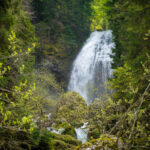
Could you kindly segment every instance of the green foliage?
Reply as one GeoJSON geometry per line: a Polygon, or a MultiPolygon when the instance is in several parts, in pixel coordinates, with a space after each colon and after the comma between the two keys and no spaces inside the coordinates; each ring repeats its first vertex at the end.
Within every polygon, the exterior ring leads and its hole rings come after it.
{"type": "Polygon", "coordinates": [[[88,36],[90,32],[90,21],[91,11],[90,2],[93,0],[68,0],[70,1],[62,0],[42,0],[44,1],[38,0],[33,0],[32,5],[34,9],[35,13],[37,17],[34,21],[35,23],[37,36],[39,37],[40,45],[40,47],[36,50],[36,54],[38,62],[38,64],[42,58],[43,60],[46,56],[46,58],[51,59],[52,62],[56,62],[56,65],[59,66],[58,71],[52,68],[52,72],[56,75],[56,80],[65,88],[66,88],[72,61],[75,57],[77,53],[88,36]],[[61,78],[59,75],[61,72],[61,78]]]}
{"type": "Polygon", "coordinates": [[[70,92],[63,94],[60,98],[60,99],[57,104],[56,108],[56,112],[55,112],[53,117],[54,122],[60,123],[64,122],[68,122],[70,124],[74,126],[80,126],[87,118],[88,109],[87,105],[83,99],[80,95],[74,92],[70,92]]]}
{"type": "Polygon", "coordinates": [[[45,130],[43,130],[41,134],[41,135],[38,147],[39,147],[40,150],[46,150],[44,149],[49,150],[54,150],[54,147],[52,141],[52,134],[45,130]]]}
{"type": "MultiPolygon", "coordinates": [[[[34,71],[33,70],[35,64],[34,49],[36,48],[36,44],[34,32],[34,27],[31,25],[30,18],[24,10],[21,0],[13,0],[7,1],[3,2],[0,2],[3,5],[0,5],[0,41],[1,39],[0,48],[0,142],[0,149],[11,149],[9,150],[18,149],[37,149],[42,150],[46,149],[48,150],[59,149],[59,144],[65,149],[73,149],[77,145],[81,143],[69,135],[62,135],[58,136],[50,133],[49,131],[36,129],[37,128],[43,128],[47,126],[49,121],[45,113],[45,109],[49,114],[49,108],[54,108],[56,98],[59,94],[63,92],[63,90],[56,80],[56,77],[49,71],[40,68],[34,71]]],[[[62,35],[62,41],[58,47],[64,42],[64,44],[62,47],[66,44],[64,38],[69,40],[72,34],[69,28],[70,27],[66,27],[64,35],[62,35]]],[[[75,137],[75,130],[71,125],[67,125],[65,130],[63,134],[69,134],[75,137]]],[[[50,42],[46,45],[49,49],[53,49],[55,44],[50,42]]],[[[70,47],[74,45],[74,40],[72,40],[72,43],[68,43],[70,47]]],[[[55,18],[51,17],[52,21],[55,18]]],[[[59,58],[59,51],[57,55],[59,58]]],[[[48,12],[44,12],[44,15],[48,12]]],[[[59,38],[58,34],[56,38],[59,38]]],[[[49,17],[47,15],[47,20],[49,17]]]]}
{"type": "MultiPolygon", "coordinates": [[[[57,140],[60,140],[64,142],[73,146],[73,145],[76,146],[81,144],[82,143],[71,136],[69,135],[63,135],[53,134],[53,138],[57,140]]],[[[69,146],[69,145],[68,144],[68,146],[69,146]]]]}
{"type": "Polygon", "coordinates": [[[114,60],[114,67],[119,67],[117,66],[123,65],[123,61],[125,61],[129,62],[132,67],[132,69],[137,70],[139,75],[141,70],[142,66],[140,66],[141,61],[145,62],[144,57],[145,59],[145,53],[149,53],[149,36],[148,32],[150,27],[149,22],[149,15],[150,11],[149,9],[150,5],[150,1],[142,1],[142,2],[138,0],[132,1],[124,0],[123,2],[120,0],[94,0],[91,4],[92,10],[93,8],[92,23],[92,28],[99,29],[104,29],[104,30],[109,28],[113,30],[114,36],[114,40],[116,44],[116,48],[112,51],[116,54],[113,56],[114,60]]]}
{"type": "Polygon", "coordinates": [[[99,100],[95,100],[93,104],[90,106],[89,111],[89,122],[92,126],[90,128],[91,133],[93,133],[95,129],[99,129],[96,131],[99,132],[99,135],[104,134],[113,127],[114,123],[115,123],[119,116],[119,113],[118,113],[120,109],[117,106],[119,105],[117,104],[110,98],[106,101],[99,100]]]}
{"type": "Polygon", "coordinates": [[[75,149],[76,146],[82,143],[79,141],[72,137],[68,135],[60,135],[54,134],[50,132],[45,129],[40,130],[36,128],[33,130],[32,134],[30,134],[27,132],[13,128],[0,128],[0,148],[1,150],[5,149],[12,150],[37,150],[59,150],[61,149],[66,150],[70,150],[75,149]]]}
{"type": "Polygon", "coordinates": [[[31,122],[32,117],[31,116],[33,113],[31,106],[31,102],[32,103],[36,101],[33,97],[33,93],[35,90],[35,84],[31,83],[32,84],[29,84],[28,79],[25,75],[27,71],[25,67],[28,67],[26,62],[24,61],[30,60],[30,56],[31,50],[33,48],[28,48],[27,50],[23,52],[22,49],[18,49],[16,34],[13,32],[12,33],[9,37],[9,41],[10,43],[9,47],[10,53],[5,60],[7,60],[7,64],[6,64],[2,62],[1,65],[1,70],[0,77],[1,75],[0,81],[1,87],[1,91],[0,95],[1,99],[1,123],[0,125],[3,126],[20,125],[23,129],[25,124],[30,124],[28,128],[32,128],[33,124],[31,122]],[[25,118],[26,116],[26,120],[25,122],[25,118]]]}
{"type": "MultiPolygon", "coordinates": [[[[88,133],[88,139],[90,139],[88,140],[95,139],[99,138],[100,134],[99,128],[98,128],[95,126],[91,127],[90,128],[90,129],[88,133]]],[[[94,122],[93,121],[93,123],[94,123],[94,122]]]]}
{"type": "Polygon", "coordinates": [[[121,139],[119,139],[116,137],[112,135],[104,134],[105,135],[101,135],[98,139],[91,140],[90,142],[84,144],[79,147],[76,148],[76,150],[79,150],[90,149],[94,147],[95,150],[102,149],[107,149],[105,150],[109,149],[112,150],[116,149],[114,150],[119,150],[123,148],[123,143],[121,139]]]}
{"type": "Polygon", "coordinates": [[[36,69],[32,72],[34,77],[33,81],[36,83],[36,90],[34,94],[45,109],[46,112],[49,113],[53,111],[54,111],[57,101],[57,100],[61,93],[63,93],[63,90],[59,83],[56,81],[56,77],[51,72],[47,70],[45,65],[41,65],[43,66],[37,69],[36,69]]]}
{"type": "MultiPolygon", "coordinates": [[[[123,140],[125,149],[136,149],[141,147],[144,145],[145,149],[149,147],[149,134],[150,136],[149,127],[149,102],[148,100],[150,95],[149,94],[150,87],[149,76],[150,71],[149,64],[150,60],[148,55],[147,62],[143,64],[144,70],[144,72],[140,82],[137,82],[137,80],[134,75],[130,67],[126,64],[122,67],[117,68],[114,72],[114,77],[110,83],[115,92],[113,93],[113,97],[108,99],[107,101],[103,101],[99,100],[96,101],[90,106],[89,111],[89,117],[91,118],[89,123],[93,125],[99,129],[100,133],[101,134],[105,134],[107,133],[115,135],[118,138],[122,137],[120,138],[123,140]]],[[[90,131],[94,131],[93,127],[90,131]]]]}
{"type": "Polygon", "coordinates": [[[149,57],[150,53],[149,48],[149,35],[150,23],[149,25],[150,2],[145,0],[143,1],[137,0],[133,1],[123,0],[106,0],[104,1],[100,0],[98,1],[96,0],[91,3],[95,16],[93,19],[92,25],[96,22],[95,26],[98,30],[100,28],[107,29],[107,27],[113,30],[114,39],[116,46],[113,52],[116,54],[113,56],[114,62],[113,68],[117,68],[114,71],[112,80],[110,82],[110,86],[114,91],[111,98],[104,102],[96,101],[90,106],[89,110],[90,122],[91,124],[100,130],[100,133],[107,133],[116,135],[116,137],[121,137],[124,142],[124,149],[144,149],[149,148],[149,118],[149,76],[149,64],[150,60],[149,57]],[[96,16],[101,16],[101,19],[100,19],[96,16]],[[107,24],[103,23],[107,21],[107,24]]]}
{"type": "MultiPolygon", "coordinates": [[[[138,147],[143,144],[146,148],[150,145],[148,143],[149,139],[149,119],[147,118],[149,115],[149,101],[148,103],[149,95],[149,85],[150,81],[148,75],[150,72],[149,63],[150,62],[149,55],[146,60],[145,58],[146,63],[142,65],[144,71],[139,83],[137,80],[134,75],[134,74],[126,65],[122,68],[118,68],[114,74],[116,78],[112,79],[112,84],[113,88],[117,91],[114,93],[114,100],[121,103],[118,105],[121,106],[120,109],[121,112],[125,112],[119,117],[122,118],[117,124],[122,124],[122,129],[123,127],[125,131],[125,135],[128,144],[130,144],[127,146],[131,146],[131,143],[133,143],[138,147]],[[126,76],[126,80],[125,78],[121,81],[120,79],[121,75],[123,76],[123,74],[127,75],[126,76]],[[128,123],[126,124],[122,119],[125,119],[128,123]],[[122,74],[122,70],[125,73],[122,74]],[[128,83],[124,81],[128,80],[128,83]],[[117,88],[120,86],[122,88],[117,88]],[[127,136],[129,137],[127,139],[126,135],[127,136]]],[[[120,132],[124,132],[122,131],[120,130],[120,132]]]]}
{"type": "Polygon", "coordinates": [[[11,129],[7,128],[0,128],[0,149],[3,150],[7,149],[8,150],[25,150],[23,149],[30,150],[35,149],[37,146],[32,138],[30,134],[24,131],[21,131],[17,129],[9,128],[11,129]]]}
{"type": "Polygon", "coordinates": [[[8,40],[10,33],[13,30],[15,32],[19,42],[19,46],[20,45],[24,46],[24,48],[27,48],[31,43],[35,41],[34,28],[31,24],[29,16],[25,13],[24,8],[23,10],[22,0],[5,0],[5,2],[3,1],[0,2],[0,20],[1,18],[0,27],[0,42],[1,40],[0,47],[0,57],[5,56],[7,56],[9,51],[8,50],[9,40],[8,40]]]}
{"type": "Polygon", "coordinates": [[[145,53],[149,53],[149,39],[145,40],[144,39],[145,35],[149,29],[150,28],[149,21],[149,15],[150,11],[149,9],[150,5],[149,1],[140,2],[139,0],[131,1],[126,0],[123,2],[120,0],[116,0],[118,1],[112,1],[111,5],[111,9],[109,9],[108,14],[111,17],[109,18],[110,26],[114,32],[116,45],[116,49],[114,51],[116,54],[115,58],[114,56],[115,65],[118,66],[119,60],[121,58],[125,61],[129,62],[132,67],[132,69],[137,70],[138,70],[138,74],[140,75],[140,69],[142,73],[142,66],[140,66],[141,61],[145,62],[145,53]]]}
{"type": "MultiPolygon", "coordinates": [[[[0,126],[3,127],[3,126],[8,127],[13,126],[17,128],[26,129],[32,132],[33,128],[37,126],[41,127],[45,126],[45,112],[43,106],[48,104],[51,106],[50,102],[46,102],[48,98],[43,98],[48,96],[44,94],[45,93],[40,94],[40,86],[42,90],[47,87],[42,86],[36,81],[40,79],[35,78],[36,75],[33,72],[33,68],[35,64],[35,58],[33,54],[36,44],[33,25],[32,27],[29,16],[26,13],[23,8],[22,1],[18,1],[11,0],[7,5],[7,7],[4,7],[1,11],[5,8],[6,14],[11,12],[14,13],[14,18],[11,19],[15,22],[10,24],[10,28],[6,30],[8,32],[6,37],[7,38],[7,44],[4,42],[0,44],[0,48],[4,49],[0,53],[0,111],[1,109],[0,116],[0,126]]],[[[44,81],[49,83],[55,91],[58,89],[59,93],[61,89],[56,82],[52,74],[49,80],[44,81]]],[[[1,26],[7,27],[5,22],[1,22],[1,26]]],[[[6,19],[3,13],[1,17],[6,19]]],[[[4,32],[1,27],[0,31],[4,32]]],[[[42,76],[45,80],[46,77],[42,76]]]]}
{"type": "Polygon", "coordinates": [[[108,21],[107,10],[110,9],[106,6],[105,6],[108,1],[109,0],[93,0],[91,3],[92,12],[91,21],[91,29],[92,31],[99,30],[104,30],[108,29],[108,21]]]}
{"type": "Polygon", "coordinates": [[[122,67],[118,67],[113,73],[114,77],[111,82],[111,88],[115,90],[114,96],[114,100],[119,101],[121,97],[122,101],[123,99],[122,103],[123,107],[129,106],[133,101],[133,97],[137,95],[134,95],[138,92],[139,88],[137,85],[137,79],[135,78],[134,77],[132,69],[126,64],[122,67]]]}
{"type": "Polygon", "coordinates": [[[42,150],[61,150],[59,149],[66,150],[70,150],[74,149],[77,145],[81,144],[80,141],[79,141],[72,137],[68,135],[60,135],[53,133],[50,132],[44,129],[40,130],[40,131],[36,129],[36,131],[35,129],[32,135],[35,140],[36,138],[36,141],[37,149],[42,150]]]}
{"type": "Polygon", "coordinates": [[[73,137],[76,137],[76,135],[74,127],[70,125],[66,122],[61,123],[63,124],[58,125],[58,128],[62,128],[65,130],[61,133],[64,135],[69,135],[73,137]]]}

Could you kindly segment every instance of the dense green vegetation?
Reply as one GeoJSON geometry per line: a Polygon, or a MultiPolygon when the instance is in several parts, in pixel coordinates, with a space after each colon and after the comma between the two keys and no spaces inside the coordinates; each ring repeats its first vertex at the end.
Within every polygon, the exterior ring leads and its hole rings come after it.
{"type": "Polygon", "coordinates": [[[88,109],[87,105],[82,97],[78,94],[74,92],[68,92],[61,96],[59,101],[57,102],[56,109],[54,116],[53,115],[54,121],[52,122],[57,122],[58,124],[64,122],[64,121],[74,126],[78,126],[80,127],[87,119],[88,109]],[[66,120],[63,120],[64,119],[66,120]]]}
{"type": "Polygon", "coordinates": [[[0,0],[0,150],[25,150],[72,150],[74,149],[83,150],[87,148],[92,149],[120,149],[122,148],[128,150],[133,149],[138,150],[150,149],[150,123],[149,119],[150,115],[150,36],[150,1],[146,0],[123,0],[47,0],[0,0]],[[102,100],[102,98],[97,98],[89,107],[80,95],[74,92],[70,92],[64,93],[68,82],[72,62],[81,47],[91,31],[98,30],[112,29],[116,46],[113,51],[115,55],[112,56],[114,60],[113,68],[114,68],[113,78],[109,82],[109,88],[114,90],[112,97],[104,96],[106,100],[102,100]],[[84,122],[88,122],[89,133],[88,134],[88,143],[82,144],[76,138],[75,128],[80,127],[84,122]],[[63,129],[62,134],[51,133],[46,127],[50,127],[56,130],[63,129]]]}
{"type": "Polygon", "coordinates": [[[70,69],[72,62],[75,57],[77,53],[88,36],[90,32],[90,23],[91,9],[90,4],[91,0],[68,0],[70,1],[64,0],[42,0],[44,1],[38,0],[33,0],[32,4],[35,12],[36,17],[35,18],[34,23],[36,27],[36,32],[40,42],[40,46],[37,50],[36,54],[38,61],[38,65],[40,61],[40,60],[47,59],[54,65],[48,69],[50,70],[54,73],[58,82],[64,87],[66,87],[69,76],[70,69]]]}
{"type": "MultiPolygon", "coordinates": [[[[106,131],[103,133],[110,133],[122,138],[125,144],[125,149],[149,149],[150,126],[149,117],[149,80],[149,65],[150,61],[149,57],[150,53],[149,49],[150,47],[149,42],[149,31],[150,27],[149,23],[150,7],[150,1],[141,1],[137,0],[133,1],[123,0],[125,1],[117,0],[109,0],[101,1],[96,0],[93,2],[95,13],[102,16],[103,13],[104,15],[103,21],[98,23],[105,28],[109,28],[113,30],[114,40],[116,44],[116,48],[114,50],[115,55],[113,56],[114,60],[114,68],[116,68],[113,75],[114,75],[113,79],[110,82],[110,87],[115,90],[113,97],[106,102],[102,102],[98,101],[93,104],[94,111],[92,109],[92,113],[95,111],[95,115],[98,116],[93,118],[96,124],[100,121],[104,124],[99,128],[106,131]],[[99,103],[99,107],[97,107],[97,103],[99,103]]],[[[99,18],[95,18],[96,22],[99,18]]]]}

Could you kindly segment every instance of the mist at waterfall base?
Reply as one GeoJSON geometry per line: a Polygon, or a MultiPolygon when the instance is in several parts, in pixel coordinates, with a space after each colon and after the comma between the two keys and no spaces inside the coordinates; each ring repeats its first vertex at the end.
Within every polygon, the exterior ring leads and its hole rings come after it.
{"type": "Polygon", "coordinates": [[[112,71],[111,66],[113,59],[109,56],[114,54],[112,54],[112,49],[113,49],[115,45],[113,42],[113,38],[111,29],[107,31],[105,31],[99,32],[101,31],[96,31],[92,32],[90,36],[77,56],[73,64],[71,75],[68,87],[69,92],[70,91],[74,91],[78,93],[83,97],[87,104],[90,104],[95,98],[99,98],[102,95],[106,93],[110,92],[106,87],[107,79],[111,77],[112,71]]]}

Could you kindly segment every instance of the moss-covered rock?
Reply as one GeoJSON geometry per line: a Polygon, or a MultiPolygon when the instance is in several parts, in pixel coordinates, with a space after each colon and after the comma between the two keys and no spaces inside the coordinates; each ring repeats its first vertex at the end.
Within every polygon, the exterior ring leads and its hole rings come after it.
{"type": "Polygon", "coordinates": [[[58,128],[62,128],[65,130],[61,133],[64,135],[71,135],[72,137],[76,137],[76,133],[74,127],[70,125],[66,122],[61,123],[59,126],[58,124],[58,128]]]}
{"type": "Polygon", "coordinates": [[[55,150],[64,150],[68,149],[68,148],[67,144],[63,141],[59,140],[54,140],[54,144],[55,150]]]}
{"type": "Polygon", "coordinates": [[[22,131],[15,129],[4,128],[0,128],[0,150],[27,150],[36,149],[37,147],[37,145],[30,134],[24,131],[22,131]]]}
{"type": "Polygon", "coordinates": [[[100,137],[100,132],[98,128],[90,128],[89,132],[88,133],[88,138],[89,140],[96,139],[100,137]]]}
{"type": "Polygon", "coordinates": [[[24,131],[20,131],[15,129],[4,129],[0,128],[0,150],[71,150],[75,149],[76,146],[81,144],[81,142],[77,140],[73,137],[69,135],[60,135],[52,133],[49,131],[45,129],[39,130],[40,129],[35,129],[32,134],[29,133],[24,131]]]}
{"type": "Polygon", "coordinates": [[[42,130],[40,136],[39,145],[38,143],[38,148],[41,150],[54,150],[54,146],[53,137],[52,133],[46,130],[42,130]]]}
{"type": "Polygon", "coordinates": [[[58,150],[74,150],[76,146],[81,145],[81,142],[72,137],[73,136],[67,135],[61,135],[53,133],[54,145],[55,149],[58,150]]]}
{"type": "Polygon", "coordinates": [[[57,124],[61,124],[63,122],[67,122],[73,126],[79,127],[80,126],[85,122],[86,122],[88,114],[88,107],[84,100],[78,93],[74,92],[67,92],[61,96],[59,101],[58,101],[55,113],[52,116],[53,122],[55,122],[57,124]]]}
{"type": "Polygon", "coordinates": [[[98,150],[102,149],[117,150],[121,150],[123,147],[123,143],[121,139],[119,139],[116,137],[112,135],[104,134],[105,135],[101,135],[98,139],[94,139],[89,142],[86,143],[80,146],[78,146],[77,145],[76,150],[88,150],[86,149],[91,150],[98,150]]]}
{"type": "Polygon", "coordinates": [[[0,150],[54,150],[54,146],[52,136],[52,134],[48,131],[44,129],[45,130],[41,130],[35,129],[32,134],[28,133],[28,132],[16,129],[2,128],[0,128],[0,150]]]}
{"type": "Polygon", "coordinates": [[[61,135],[53,133],[53,139],[55,139],[63,141],[66,143],[74,145],[76,145],[76,146],[81,144],[82,143],[73,137],[69,135],[61,135]]]}

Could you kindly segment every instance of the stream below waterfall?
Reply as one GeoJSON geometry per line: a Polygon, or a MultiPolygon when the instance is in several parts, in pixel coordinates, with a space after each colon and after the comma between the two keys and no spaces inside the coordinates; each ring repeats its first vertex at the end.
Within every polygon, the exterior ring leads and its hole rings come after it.
{"type": "Polygon", "coordinates": [[[87,141],[88,137],[88,129],[86,128],[88,124],[88,122],[86,123],[84,123],[83,126],[82,126],[79,128],[75,128],[76,133],[77,137],[77,139],[83,143],[85,143],[87,141]]]}

